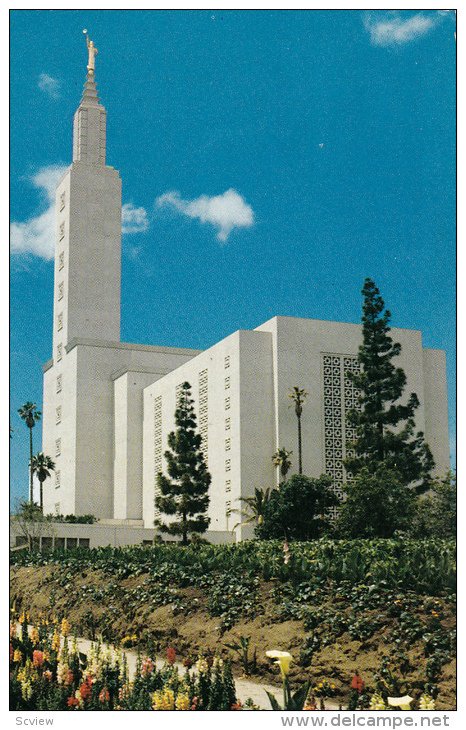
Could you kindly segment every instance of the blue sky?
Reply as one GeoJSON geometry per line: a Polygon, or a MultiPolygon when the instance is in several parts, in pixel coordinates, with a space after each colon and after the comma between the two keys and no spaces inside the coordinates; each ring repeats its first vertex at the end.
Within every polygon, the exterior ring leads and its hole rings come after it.
{"type": "MultiPolygon", "coordinates": [[[[455,433],[455,48],[453,13],[430,11],[207,11],[13,11],[11,15],[11,198],[12,239],[11,272],[11,329],[12,499],[27,495],[28,436],[15,411],[27,399],[42,404],[42,364],[51,357],[53,277],[49,203],[57,167],[71,163],[71,122],[85,79],[87,55],[82,28],[87,28],[98,49],[96,77],[101,98],[107,110],[107,162],[121,171],[125,207],[122,284],[122,341],[205,348],[239,328],[253,328],[276,314],[355,322],[361,321],[361,286],[366,275],[374,278],[392,314],[392,325],[422,330],[424,345],[447,350],[451,439],[455,433]]],[[[35,451],[40,449],[40,429],[35,429],[35,451]]]]}

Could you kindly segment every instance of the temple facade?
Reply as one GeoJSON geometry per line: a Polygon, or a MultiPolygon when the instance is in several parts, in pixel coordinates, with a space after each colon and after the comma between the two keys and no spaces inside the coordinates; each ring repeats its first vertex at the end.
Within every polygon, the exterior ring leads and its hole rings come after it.
{"type": "MultiPolygon", "coordinates": [[[[121,217],[121,181],[118,171],[106,164],[106,111],[98,99],[92,45],[83,95],[73,123],[73,162],[57,186],[53,342],[52,359],[44,366],[43,451],[56,461],[55,475],[44,483],[44,511],[62,514],[91,514],[116,527],[154,528],[156,475],[164,469],[168,433],[173,430],[177,387],[187,380],[191,385],[204,452],[212,478],[209,513],[211,521],[207,537],[217,540],[230,539],[237,517],[231,512],[240,507],[239,498],[253,494],[255,487],[273,486],[279,477],[271,459],[278,447],[292,450],[292,472],[297,470],[297,420],[287,394],[294,385],[309,392],[302,417],[303,471],[310,476],[329,474],[339,495],[344,493],[346,442],[354,435],[347,421],[347,411],[357,404],[357,394],[348,375],[358,369],[357,352],[362,340],[361,325],[278,316],[251,330],[240,330],[204,351],[123,343],[120,339],[121,217]]],[[[443,475],[449,467],[449,452],[445,352],[423,347],[421,331],[393,328],[392,335],[403,347],[397,363],[407,375],[406,393],[416,392],[422,405],[416,412],[416,428],[423,431],[435,458],[437,472],[443,475]]],[[[250,535],[241,525],[234,530],[236,540],[250,535]]]]}

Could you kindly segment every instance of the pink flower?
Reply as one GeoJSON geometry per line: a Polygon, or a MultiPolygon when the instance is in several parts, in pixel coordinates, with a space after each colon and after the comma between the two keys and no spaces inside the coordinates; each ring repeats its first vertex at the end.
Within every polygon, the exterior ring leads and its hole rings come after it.
{"type": "Polygon", "coordinates": [[[34,650],[33,653],[32,660],[33,658],[33,666],[38,667],[42,666],[42,665],[44,661],[44,655],[43,651],[38,650],[34,650]]]}
{"type": "Polygon", "coordinates": [[[101,691],[99,695],[99,701],[103,703],[106,702],[108,702],[110,698],[110,695],[108,690],[105,686],[101,691]]]}
{"type": "Polygon", "coordinates": [[[143,676],[147,676],[153,673],[155,667],[153,662],[150,658],[146,657],[142,662],[141,667],[141,672],[143,676]]]}

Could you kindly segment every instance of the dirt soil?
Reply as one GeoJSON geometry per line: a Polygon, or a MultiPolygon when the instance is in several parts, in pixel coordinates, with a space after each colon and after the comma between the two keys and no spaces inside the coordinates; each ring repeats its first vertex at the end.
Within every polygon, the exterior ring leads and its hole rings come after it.
{"type": "MultiPolygon", "coordinates": [[[[314,652],[310,667],[302,667],[297,664],[306,634],[302,621],[279,621],[275,615],[275,606],[270,597],[271,585],[264,584],[261,590],[264,613],[252,620],[239,620],[232,630],[221,633],[218,618],[210,616],[206,607],[206,598],[195,588],[178,589],[189,612],[175,613],[172,605],[154,607],[142,601],[135,611],[128,612],[127,607],[117,600],[92,601],[82,591],[90,586],[105,587],[109,579],[98,571],[87,570],[81,574],[73,575],[73,583],[60,588],[52,581],[57,574],[57,566],[49,565],[38,567],[11,567],[11,592],[17,610],[28,609],[31,624],[42,614],[51,617],[67,617],[77,635],[93,639],[101,633],[99,627],[94,634],[84,616],[92,610],[98,628],[101,621],[110,619],[114,635],[120,638],[135,635],[145,644],[150,643],[162,656],[169,645],[174,647],[180,660],[187,657],[196,658],[198,653],[216,653],[232,657],[232,652],[224,646],[236,642],[240,636],[250,637],[250,656],[256,655],[256,667],[252,677],[277,686],[281,683],[276,669],[265,656],[266,649],[288,650],[296,660],[291,669],[291,680],[299,682],[310,679],[314,684],[327,679],[336,686],[336,694],[331,703],[348,702],[349,684],[356,668],[368,685],[372,685],[374,672],[379,668],[382,657],[391,654],[393,648],[387,640],[388,627],[364,642],[353,640],[347,633],[340,636],[337,641],[314,652]]],[[[444,665],[436,709],[453,710],[456,706],[456,661],[444,665]]],[[[420,649],[414,645],[407,653],[412,669],[407,676],[408,681],[425,680],[425,660],[420,649]]],[[[142,575],[118,581],[125,588],[139,589],[147,576],[142,575]]],[[[243,674],[241,664],[235,656],[233,664],[236,677],[243,674]]]]}

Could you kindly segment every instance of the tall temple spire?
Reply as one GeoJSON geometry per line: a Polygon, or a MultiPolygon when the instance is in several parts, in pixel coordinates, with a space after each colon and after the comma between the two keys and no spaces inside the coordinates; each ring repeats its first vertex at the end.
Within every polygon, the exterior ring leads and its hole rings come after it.
{"type": "Polygon", "coordinates": [[[105,166],[106,160],[106,110],[99,102],[95,80],[95,57],[98,51],[93,42],[89,38],[85,29],[88,53],[87,75],[83,90],[83,95],[79,106],[74,116],[73,133],[73,162],[79,161],[93,165],[105,166]]]}

